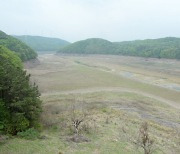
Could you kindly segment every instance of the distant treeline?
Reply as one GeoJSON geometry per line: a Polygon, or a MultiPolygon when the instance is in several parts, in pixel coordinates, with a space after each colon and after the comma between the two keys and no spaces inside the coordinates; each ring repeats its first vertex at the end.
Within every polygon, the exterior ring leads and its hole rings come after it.
{"type": "Polygon", "coordinates": [[[57,38],[51,38],[39,36],[31,36],[27,35],[23,35],[21,36],[13,36],[15,37],[28,45],[33,49],[36,51],[56,51],[60,49],[60,48],[65,46],[69,44],[70,44],[70,43],[64,40],[57,38]]]}
{"type": "Polygon", "coordinates": [[[33,59],[37,57],[37,55],[34,50],[39,51],[58,51],[58,53],[64,53],[87,54],[106,54],[119,55],[138,56],[142,57],[163,58],[176,59],[180,59],[180,38],[170,37],[156,39],[138,40],[134,41],[116,42],[112,42],[102,39],[98,38],[94,38],[80,41],[70,44],[70,43],[64,40],[56,38],[52,38],[37,36],[29,36],[25,35],[21,36],[15,36],[13,37],[8,35],[1,31],[0,32],[0,44],[15,52],[22,59],[20,60],[26,61],[30,59],[33,59]]]}
{"type": "Polygon", "coordinates": [[[88,54],[111,54],[120,55],[137,56],[144,57],[161,58],[180,59],[180,38],[168,37],[166,38],[155,39],[141,40],[134,41],[118,42],[111,42],[106,40],[94,38],[76,42],[65,47],[59,50],[58,53],[67,53],[88,54]]]}
{"type": "Polygon", "coordinates": [[[37,53],[27,45],[19,40],[1,31],[0,32],[0,45],[2,45],[14,52],[19,56],[22,61],[25,61],[36,58],[37,57],[37,53]]]}

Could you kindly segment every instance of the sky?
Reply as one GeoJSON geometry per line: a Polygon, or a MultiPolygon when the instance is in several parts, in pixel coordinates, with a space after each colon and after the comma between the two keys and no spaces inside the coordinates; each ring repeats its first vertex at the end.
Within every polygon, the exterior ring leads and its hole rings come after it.
{"type": "Polygon", "coordinates": [[[72,42],[89,38],[103,38],[112,41],[123,41],[141,39],[145,39],[167,37],[180,37],[180,0],[0,0],[0,30],[12,35],[34,35],[60,38],[72,42]]]}

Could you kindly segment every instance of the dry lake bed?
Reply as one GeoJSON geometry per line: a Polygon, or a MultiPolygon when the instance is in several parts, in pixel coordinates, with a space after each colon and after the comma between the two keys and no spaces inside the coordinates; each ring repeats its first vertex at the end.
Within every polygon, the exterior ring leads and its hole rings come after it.
{"type": "Polygon", "coordinates": [[[174,60],[128,57],[122,56],[100,55],[55,55],[46,53],[38,56],[39,61],[33,63],[29,62],[25,65],[26,71],[32,75],[32,82],[36,82],[39,87],[44,110],[42,114],[42,119],[45,129],[42,133],[47,137],[43,140],[27,141],[22,141],[22,139],[16,139],[12,140],[7,144],[1,147],[0,152],[17,153],[20,151],[24,153],[48,153],[83,153],[106,154],[113,153],[117,154],[132,153],[143,153],[142,149],[135,146],[133,141],[137,141],[139,129],[143,121],[148,122],[149,126],[150,135],[154,141],[154,148],[156,153],[178,154],[180,151],[180,61],[174,60]],[[88,112],[88,116],[82,128],[82,134],[88,138],[88,142],[77,143],[67,140],[72,134],[69,128],[69,120],[71,116],[71,106],[76,108],[77,112],[81,114],[84,111],[88,112]]]}

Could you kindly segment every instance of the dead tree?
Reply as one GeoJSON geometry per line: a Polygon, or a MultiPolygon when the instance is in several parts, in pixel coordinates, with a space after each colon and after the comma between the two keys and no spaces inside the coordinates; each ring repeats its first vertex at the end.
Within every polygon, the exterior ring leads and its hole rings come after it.
{"type": "Polygon", "coordinates": [[[152,150],[154,142],[150,137],[149,135],[148,124],[147,122],[144,122],[141,126],[139,130],[139,136],[138,140],[134,142],[137,146],[142,148],[144,150],[144,154],[151,154],[153,152],[153,148],[152,150]]]}
{"type": "Polygon", "coordinates": [[[85,120],[87,116],[87,113],[83,112],[79,112],[76,110],[74,105],[73,105],[71,113],[71,118],[72,124],[74,128],[76,136],[77,135],[79,135],[80,126],[85,120]]]}
{"type": "Polygon", "coordinates": [[[79,135],[79,127],[80,125],[83,121],[83,119],[79,120],[80,119],[74,119],[73,121],[73,125],[75,129],[77,135],[79,135]]]}

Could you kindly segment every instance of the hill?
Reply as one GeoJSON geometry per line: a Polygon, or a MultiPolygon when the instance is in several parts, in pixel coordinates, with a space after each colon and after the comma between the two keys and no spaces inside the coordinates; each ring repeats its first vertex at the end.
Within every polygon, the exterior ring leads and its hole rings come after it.
{"type": "Polygon", "coordinates": [[[116,54],[128,55],[133,56],[149,57],[158,58],[165,58],[176,59],[180,59],[180,38],[170,37],[165,37],[167,38],[154,39],[140,40],[123,42],[115,43],[116,49],[114,52],[116,54]]]}
{"type": "Polygon", "coordinates": [[[33,49],[36,51],[56,51],[60,49],[60,48],[65,46],[69,44],[70,44],[70,43],[64,40],[57,38],[53,38],[38,36],[34,36],[25,35],[21,36],[13,36],[27,44],[28,45],[33,49]]]}
{"type": "Polygon", "coordinates": [[[112,42],[102,39],[98,38],[92,38],[90,39],[89,39],[81,41],[76,42],[65,47],[59,50],[59,53],[70,53],[87,54],[108,54],[109,52],[109,55],[114,48],[114,46],[112,42]]]}
{"type": "Polygon", "coordinates": [[[16,54],[5,47],[1,45],[0,46],[0,57],[2,57],[9,61],[13,66],[21,68],[23,67],[22,64],[21,60],[16,54]]]}
{"type": "Polygon", "coordinates": [[[60,49],[58,53],[78,53],[87,54],[85,53],[92,54],[107,54],[122,55],[137,56],[144,57],[161,58],[180,59],[180,38],[168,37],[166,38],[155,39],[141,40],[132,41],[120,42],[110,42],[106,40],[100,39],[89,39],[81,41],[76,42],[65,47],[61,49],[60,49]]]}
{"type": "Polygon", "coordinates": [[[36,58],[37,57],[37,53],[32,49],[24,43],[17,39],[1,31],[0,32],[0,45],[2,45],[9,49],[9,50],[13,51],[20,57],[22,61],[25,61],[36,58]]]}

